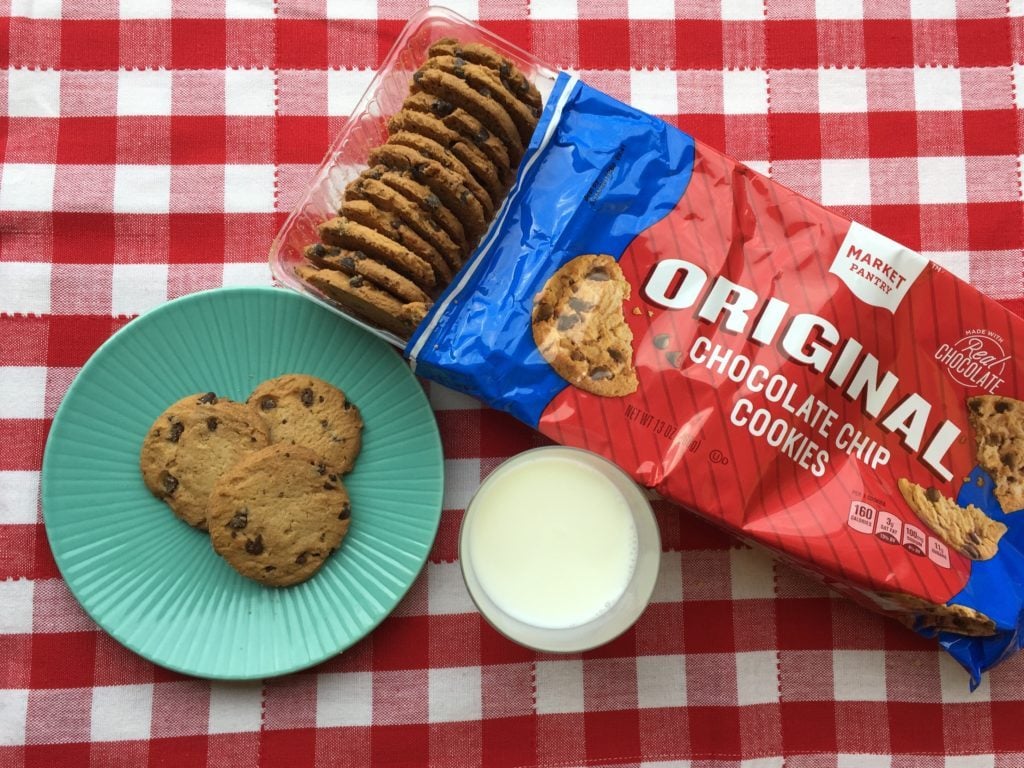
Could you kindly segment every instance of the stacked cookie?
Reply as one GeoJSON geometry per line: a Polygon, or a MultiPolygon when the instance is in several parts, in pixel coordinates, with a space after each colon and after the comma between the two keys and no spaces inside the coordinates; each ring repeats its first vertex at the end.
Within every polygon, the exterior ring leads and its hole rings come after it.
{"type": "Polygon", "coordinates": [[[295,270],[298,276],[349,311],[406,339],[474,250],[506,196],[539,117],[541,94],[509,60],[484,45],[444,38],[429,48],[429,58],[415,74],[402,109],[388,121],[389,140],[369,153],[369,167],[347,186],[337,215],[319,227],[320,242],[305,250],[307,263],[295,270]]]}
{"type": "Polygon", "coordinates": [[[214,550],[241,574],[271,586],[286,586],[304,581],[314,574],[343,540],[349,525],[352,507],[341,477],[351,470],[361,447],[362,416],[340,389],[308,375],[287,374],[260,383],[243,404],[210,393],[190,395],[172,404],[158,417],[143,440],[139,464],[147,487],[187,524],[209,532],[214,550]]]}

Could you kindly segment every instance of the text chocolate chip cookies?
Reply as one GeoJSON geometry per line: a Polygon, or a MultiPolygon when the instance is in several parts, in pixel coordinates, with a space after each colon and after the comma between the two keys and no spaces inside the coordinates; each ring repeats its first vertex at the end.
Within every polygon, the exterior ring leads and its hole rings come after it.
{"type": "Polygon", "coordinates": [[[157,419],[145,436],[140,453],[140,468],[147,488],[185,522],[210,534],[214,550],[241,574],[271,586],[287,586],[309,579],[341,544],[353,510],[341,477],[351,471],[361,447],[362,418],[359,411],[338,387],[305,374],[286,374],[260,383],[243,404],[209,393],[192,394],[172,404],[157,419]]]}
{"type": "Polygon", "coordinates": [[[414,75],[403,108],[388,119],[388,142],[369,151],[368,168],[346,187],[336,217],[319,225],[320,242],[305,249],[306,264],[296,267],[295,275],[346,311],[402,338],[409,338],[436,298],[445,289],[485,233],[511,187],[516,168],[538,122],[542,102],[539,92],[512,62],[487,46],[445,38],[432,45],[421,68],[414,75]]]}

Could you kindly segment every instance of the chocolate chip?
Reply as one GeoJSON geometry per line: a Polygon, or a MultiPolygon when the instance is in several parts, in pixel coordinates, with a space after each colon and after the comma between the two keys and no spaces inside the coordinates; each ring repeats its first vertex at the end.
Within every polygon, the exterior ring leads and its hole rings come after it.
{"type": "Polygon", "coordinates": [[[546,321],[552,317],[554,313],[553,307],[545,303],[541,303],[537,306],[535,320],[538,322],[546,321]]]}
{"type": "Polygon", "coordinates": [[[247,527],[248,519],[248,512],[247,508],[242,508],[236,512],[230,521],[226,525],[229,529],[236,530],[242,530],[247,527]]]}
{"type": "Polygon", "coordinates": [[[254,539],[246,539],[245,550],[248,554],[255,555],[263,554],[264,548],[261,535],[257,535],[254,539]]]}
{"type": "Polygon", "coordinates": [[[594,381],[609,380],[615,377],[612,371],[606,367],[602,366],[598,366],[590,370],[589,375],[590,379],[594,381]]]}
{"type": "Polygon", "coordinates": [[[558,319],[556,326],[557,330],[561,331],[565,331],[570,329],[579,323],[580,319],[578,315],[572,314],[565,315],[561,315],[558,319]]]}
{"type": "Polygon", "coordinates": [[[351,506],[349,502],[344,502],[341,508],[341,510],[338,516],[338,520],[346,520],[350,518],[351,514],[351,506]]]}
{"type": "Polygon", "coordinates": [[[925,496],[927,500],[933,503],[939,502],[941,498],[941,495],[937,489],[933,487],[929,487],[925,492],[925,496]]]}
{"type": "Polygon", "coordinates": [[[219,419],[215,417],[209,417],[206,421],[207,428],[211,432],[216,431],[219,424],[219,419]]]}
{"type": "Polygon", "coordinates": [[[490,133],[484,128],[481,128],[474,136],[476,143],[481,144],[487,142],[490,137],[490,133]]]}
{"type": "Polygon", "coordinates": [[[351,403],[347,401],[346,401],[343,406],[344,410],[349,410],[353,407],[351,403]]]}
{"type": "Polygon", "coordinates": [[[681,355],[681,353],[677,351],[671,351],[666,354],[666,358],[671,366],[676,367],[679,359],[681,355]]]}
{"type": "Polygon", "coordinates": [[[316,257],[322,258],[326,255],[327,251],[325,247],[322,243],[316,243],[312,249],[312,254],[316,257]]]}
{"type": "Polygon", "coordinates": [[[491,98],[492,94],[491,90],[485,86],[481,86],[475,90],[477,90],[479,94],[485,98],[491,98]]]}
{"type": "Polygon", "coordinates": [[[198,399],[198,404],[216,404],[218,401],[217,395],[213,392],[207,392],[198,399]]]}
{"type": "Polygon", "coordinates": [[[338,482],[340,478],[338,474],[329,474],[328,477],[331,481],[338,482]]]}
{"type": "Polygon", "coordinates": [[[504,79],[510,77],[511,73],[511,68],[509,62],[503,60],[499,67],[499,73],[500,77],[504,79]]]}
{"type": "MultiPolygon", "coordinates": [[[[533,117],[538,119],[541,113],[540,109],[536,107],[530,107],[530,111],[533,117]]],[[[524,91],[525,93],[525,88],[524,91]]]]}
{"type": "Polygon", "coordinates": [[[1001,441],[999,437],[993,434],[991,434],[986,436],[985,441],[986,445],[999,445],[1001,441]]]}
{"type": "Polygon", "coordinates": [[[595,305],[592,303],[576,297],[571,297],[568,302],[569,306],[576,311],[584,313],[593,309],[595,305]]]}
{"type": "Polygon", "coordinates": [[[264,567],[264,571],[267,572],[271,572],[275,570],[276,570],[276,566],[270,565],[268,565],[264,567]]]}
{"type": "Polygon", "coordinates": [[[981,544],[981,539],[975,531],[969,531],[966,536],[967,540],[975,544],[981,544]]]}
{"type": "Polygon", "coordinates": [[[994,410],[998,413],[1004,413],[1012,410],[1012,404],[1001,400],[996,402],[994,406],[994,410]]]}
{"type": "Polygon", "coordinates": [[[299,565],[304,565],[307,561],[307,554],[308,553],[304,552],[295,558],[295,563],[299,565]]]}
{"type": "Polygon", "coordinates": [[[344,256],[338,261],[344,270],[351,271],[355,271],[355,260],[350,256],[344,256]]]}
{"type": "Polygon", "coordinates": [[[612,278],[605,269],[601,267],[596,267],[586,274],[586,279],[601,282],[610,280],[612,278]]]}
{"type": "Polygon", "coordinates": [[[319,395],[321,396],[318,396],[318,402],[323,403],[325,399],[323,395],[319,395]]]}
{"type": "Polygon", "coordinates": [[[1010,454],[1004,454],[1000,456],[1000,460],[1002,464],[1008,467],[1012,467],[1014,463],[1014,457],[1010,454]]]}
{"type": "Polygon", "coordinates": [[[418,84],[423,77],[425,73],[421,70],[417,70],[413,76],[413,81],[418,84]]]}
{"type": "Polygon", "coordinates": [[[428,208],[435,210],[441,206],[441,201],[434,193],[430,193],[425,197],[424,201],[428,208]]]}
{"type": "Polygon", "coordinates": [[[311,388],[304,388],[300,394],[300,399],[303,405],[307,407],[311,407],[313,403],[314,399],[314,394],[311,388]]]}
{"type": "Polygon", "coordinates": [[[625,358],[622,353],[617,349],[613,347],[610,347],[606,350],[613,361],[618,363],[622,363],[625,358]]]}
{"type": "Polygon", "coordinates": [[[168,442],[177,443],[184,429],[184,425],[180,422],[172,422],[167,436],[168,442]]]}
{"type": "Polygon", "coordinates": [[[570,354],[570,358],[574,361],[579,362],[585,360],[585,356],[581,350],[577,349],[573,349],[570,354]]]}
{"type": "Polygon", "coordinates": [[[664,349],[668,346],[670,339],[669,334],[665,333],[661,333],[654,336],[653,341],[654,346],[658,349],[664,349]]]}
{"type": "Polygon", "coordinates": [[[332,490],[336,490],[337,488],[338,487],[328,482],[326,482],[323,486],[324,490],[330,491],[332,490]]]}
{"type": "Polygon", "coordinates": [[[165,472],[162,479],[162,484],[165,494],[169,496],[174,494],[180,484],[177,478],[170,474],[165,472]]]}
{"type": "Polygon", "coordinates": [[[354,288],[358,288],[363,286],[366,282],[364,278],[360,275],[355,275],[349,279],[349,285],[354,288]]]}
{"type": "Polygon", "coordinates": [[[431,108],[435,115],[442,118],[448,116],[454,111],[455,107],[447,101],[440,99],[436,99],[431,103],[431,108]]]}
{"type": "Polygon", "coordinates": [[[267,395],[260,398],[260,408],[264,411],[274,410],[277,406],[277,400],[275,396],[267,395]]]}
{"type": "Polygon", "coordinates": [[[460,187],[459,197],[460,201],[464,204],[468,202],[470,195],[469,191],[464,187],[460,187]]]}
{"type": "Polygon", "coordinates": [[[326,466],[323,462],[316,464],[316,470],[319,475],[323,476],[326,472],[326,466]]]}
{"type": "Polygon", "coordinates": [[[977,400],[970,400],[968,404],[970,410],[976,413],[980,413],[981,409],[981,403],[977,400]]]}

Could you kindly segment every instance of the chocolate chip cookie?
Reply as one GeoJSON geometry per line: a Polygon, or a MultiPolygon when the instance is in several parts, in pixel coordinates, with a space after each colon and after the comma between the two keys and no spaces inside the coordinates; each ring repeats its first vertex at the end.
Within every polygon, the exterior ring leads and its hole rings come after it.
{"type": "Polygon", "coordinates": [[[436,285],[436,279],[431,265],[402,245],[372,229],[342,217],[336,217],[320,225],[319,230],[320,238],[323,243],[350,250],[358,250],[388,266],[408,278],[425,291],[428,291],[436,285]]]}
{"type": "Polygon", "coordinates": [[[407,171],[412,174],[412,178],[430,188],[440,201],[459,217],[465,228],[468,240],[473,248],[488,224],[480,202],[465,185],[460,176],[413,148],[391,143],[372,149],[369,156],[371,164],[381,164],[400,171],[407,171]]]}
{"type": "MultiPolygon", "coordinates": [[[[341,216],[376,231],[401,245],[429,264],[435,272],[435,279],[442,287],[450,282],[452,273],[442,255],[399,215],[382,209],[365,199],[357,199],[354,194],[353,199],[344,201],[339,209],[341,216]]],[[[410,301],[421,300],[410,297],[410,301]]]]}
{"type": "Polygon", "coordinates": [[[1024,509],[1024,402],[1011,398],[991,395],[968,398],[968,418],[975,434],[977,462],[995,481],[994,493],[1003,512],[1010,513],[1024,509]]]}
{"type": "Polygon", "coordinates": [[[248,455],[225,472],[216,483],[209,500],[210,535],[214,550],[242,575],[269,586],[282,587],[297,584],[312,577],[341,543],[349,527],[352,511],[351,502],[338,474],[327,466],[316,452],[303,446],[276,444],[248,455]]]}
{"type": "Polygon", "coordinates": [[[536,88],[512,62],[492,49],[479,43],[461,43],[454,38],[441,38],[429,48],[428,55],[432,57],[446,55],[460,58],[466,61],[485,66],[497,74],[506,88],[531,110],[538,114],[542,106],[541,96],[536,88]]]}
{"type": "Polygon", "coordinates": [[[454,75],[438,69],[420,69],[414,76],[412,88],[413,93],[420,91],[427,93],[452,105],[463,109],[476,118],[492,133],[496,135],[506,146],[512,163],[517,166],[524,153],[524,145],[518,129],[510,116],[493,98],[483,95],[454,75]]]}
{"type": "Polygon", "coordinates": [[[632,334],[624,318],[622,303],[630,294],[630,286],[614,258],[607,255],[582,255],[573,259],[555,272],[535,298],[532,314],[532,335],[540,353],[560,376],[573,385],[588,392],[605,397],[620,397],[636,392],[638,381],[633,363],[632,334]]]}
{"type": "Polygon", "coordinates": [[[349,473],[360,450],[363,422],[358,408],[346,398],[344,392],[325,381],[306,374],[286,374],[265,381],[258,385],[247,399],[247,403],[261,414],[268,427],[270,444],[284,443],[303,446],[315,451],[333,472],[349,473]]]}
{"type": "Polygon", "coordinates": [[[508,90],[496,73],[484,66],[471,63],[457,56],[442,55],[432,57],[425,62],[417,74],[432,70],[436,70],[450,74],[465,82],[474,90],[487,98],[492,99],[508,114],[515,126],[523,146],[528,145],[538,120],[539,113],[527,106],[508,90]]]}
{"type": "Polygon", "coordinates": [[[140,450],[140,467],[145,484],[154,495],[166,502],[177,516],[188,524],[203,530],[207,529],[207,504],[210,493],[221,473],[241,458],[268,445],[269,437],[267,428],[258,412],[246,405],[217,397],[214,392],[192,394],[175,402],[158,417],[148,431],[140,450]]]}
{"type": "Polygon", "coordinates": [[[469,170],[452,152],[428,137],[406,131],[400,131],[389,136],[388,143],[407,147],[415,150],[424,156],[437,162],[447,170],[458,176],[462,183],[478,201],[483,211],[485,219],[490,219],[494,211],[494,202],[484,188],[478,183],[469,170]]]}
{"type": "Polygon", "coordinates": [[[358,316],[402,338],[408,338],[414,328],[402,313],[403,303],[387,292],[380,289],[358,276],[348,276],[332,269],[318,269],[306,266],[300,266],[295,269],[296,276],[318,290],[329,299],[349,309],[358,316]]]}
{"type": "Polygon", "coordinates": [[[954,604],[949,605],[937,604],[912,595],[885,592],[878,594],[880,604],[888,610],[906,611],[913,615],[900,618],[911,629],[930,629],[938,631],[946,631],[967,636],[990,636],[996,633],[996,624],[991,618],[976,610],[965,606],[954,604]]]}
{"type": "Polygon", "coordinates": [[[422,135],[434,141],[451,152],[470,172],[475,180],[483,186],[492,201],[501,201],[506,193],[506,185],[498,167],[474,144],[470,142],[458,132],[448,127],[440,120],[429,113],[408,109],[403,109],[389,120],[388,127],[391,133],[407,132],[422,135]]]}
{"type": "Polygon", "coordinates": [[[1006,533],[1007,527],[1002,523],[991,519],[973,504],[962,508],[955,501],[944,496],[934,487],[925,488],[901,477],[897,484],[904,499],[922,522],[951,547],[971,560],[988,560],[996,555],[1000,538],[1006,533]]]}
{"type": "Polygon", "coordinates": [[[472,242],[460,220],[427,186],[415,180],[411,171],[401,171],[389,169],[378,180],[411,203],[424,214],[431,227],[430,234],[424,235],[442,254],[453,270],[457,270],[472,249],[472,242]]]}
{"type": "Polygon", "coordinates": [[[419,112],[433,116],[440,120],[444,126],[454,131],[480,149],[496,168],[503,183],[507,186],[512,181],[511,166],[508,151],[503,143],[480,123],[477,119],[461,108],[457,108],[445,101],[422,92],[409,95],[403,104],[404,110],[419,112]]]}
{"type": "Polygon", "coordinates": [[[305,252],[306,258],[321,269],[334,269],[342,272],[351,277],[360,275],[401,301],[430,303],[429,297],[413,283],[396,272],[382,264],[366,257],[362,252],[345,250],[317,243],[306,248],[305,252]]]}

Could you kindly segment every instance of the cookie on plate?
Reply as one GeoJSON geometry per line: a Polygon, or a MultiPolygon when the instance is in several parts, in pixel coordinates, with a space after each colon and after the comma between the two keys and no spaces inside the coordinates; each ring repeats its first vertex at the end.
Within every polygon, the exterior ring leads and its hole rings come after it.
{"type": "Polygon", "coordinates": [[[261,414],[267,425],[271,444],[283,443],[303,446],[314,450],[333,472],[346,473],[350,471],[360,450],[363,422],[358,408],[348,400],[342,391],[324,380],[305,374],[285,374],[262,382],[252,392],[246,402],[261,414]]]}
{"type": "Polygon", "coordinates": [[[636,391],[638,382],[633,362],[632,333],[624,318],[622,303],[630,294],[630,286],[614,258],[607,255],[581,255],[571,260],[555,272],[535,298],[532,314],[533,338],[540,353],[560,376],[573,385],[588,392],[605,397],[621,397],[636,391]]]}
{"type": "Polygon", "coordinates": [[[310,579],[341,543],[350,525],[351,503],[339,476],[327,466],[316,452],[303,446],[276,444],[247,456],[222,474],[210,496],[210,535],[214,550],[242,575],[270,586],[281,587],[293,585],[310,579]]]}
{"type": "Polygon", "coordinates": [[[916,514],[929,528],[952,548],[971,560],[989,560],[997,553],[999,540],[1007,531],[1006,525],[990,518],[974,505],[962,507],[953,500],[944,496],[934,487],[925,488],[901,477],[898,481],[898,487],[906,502],[916,514]]]}
{"type": "Polygon", "coordinates": [[[258,412],[247,405],[217,397],[213,392],[192,394],[172,404],[155,421],[147,433],[140,450],[140,467],[145,484],[154,495],[166,502],[177,516],[188,524],[203,530],[207,530],[207,504],[210,493],[220,474],[241,458],[268,445],[269,437],[267,428],[258,412]]]}
{"type": "Polygon", "coordinates": [[[975,435],[977,461],[993,479],[995,484],[994,493],[1003,513],[1011,513],[1024,509],[1024,402],[1011,398],[993,395],[985,395],[968,398],[968,416],[975,435]]]}

